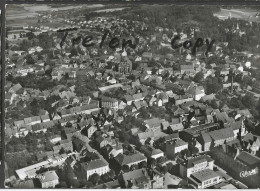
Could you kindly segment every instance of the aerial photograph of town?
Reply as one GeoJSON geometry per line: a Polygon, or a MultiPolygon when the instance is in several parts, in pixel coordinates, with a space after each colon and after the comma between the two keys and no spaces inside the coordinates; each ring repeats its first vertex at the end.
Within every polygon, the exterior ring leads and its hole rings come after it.
{"type": "Polygon", "coordinates": [[[260,6],[217,5],[129,4],[12,4],[6,5],[5,98],[5,157],[5,188],[34,188],[133,189],[233,189],[260,188],[260,6]]]}

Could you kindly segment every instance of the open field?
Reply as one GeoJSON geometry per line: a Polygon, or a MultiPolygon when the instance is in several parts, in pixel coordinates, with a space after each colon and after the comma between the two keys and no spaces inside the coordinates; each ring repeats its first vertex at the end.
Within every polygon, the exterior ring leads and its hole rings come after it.
{"type": "Polygon", "coordinates": [[[222,20],[228,19],[229,17],[243,20],[248,21],[254,21],[259,22],[260,20],[260,18],[256,18],[255,16],[258,11],[251,9],[221,9],[221,11],[217,13],[214,14],[214,16],[215,16],[222,20]]]}
{"type": "MultiPolygon", "coordinates": [[[[33,5],[28,4],[24,4],[22,5],[9,5],[7,6],[6,15],[6,23],[7,27],[10,26],[22,26],[26,25],[35,24],[37,25],[37,21],[38,21],[37,17],[41,12],[50,11],[65,11],[73,9],[89,9],[100,8],[104,6],[104,5],[99,4],[91,5],[62,5],[58,7],[53,5],[37,5],[33,4],[33,5]]],[[[54,23],[55,25],[59,25],[58,23],[54,23]]],[[[48,26],[47,24],[44,25],[48,26]]]]}

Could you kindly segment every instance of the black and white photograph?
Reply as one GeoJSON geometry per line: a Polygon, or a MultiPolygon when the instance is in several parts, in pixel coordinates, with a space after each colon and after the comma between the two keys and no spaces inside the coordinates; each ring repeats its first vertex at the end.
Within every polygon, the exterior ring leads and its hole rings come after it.
{"type": "Polygon", "coordinates": [[[84,189],[248,189],[260,189],[260,6],[223,4],[209,5],[128,3],[98,4],[35,4],[7,4],[5,12],[5,99],[5,162],[5,188],[35,189],[39,188],[84,189]]]}

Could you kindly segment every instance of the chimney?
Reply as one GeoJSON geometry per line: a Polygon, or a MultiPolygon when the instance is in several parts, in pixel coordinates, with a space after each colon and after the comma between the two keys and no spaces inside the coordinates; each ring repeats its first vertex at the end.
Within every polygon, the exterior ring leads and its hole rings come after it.
{"type": "Polygon", "coordinates": [[[231,77],[231,94],[233,94],[233,72],[232,70],[231,77]]]}

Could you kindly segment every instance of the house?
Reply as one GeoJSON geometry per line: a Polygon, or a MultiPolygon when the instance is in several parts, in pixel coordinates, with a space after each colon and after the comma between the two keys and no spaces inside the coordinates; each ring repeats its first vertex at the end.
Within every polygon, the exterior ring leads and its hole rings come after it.
{"type": "Polygon", "coordinates": [[[161,124],[164,120],[162,120],[158,118],[151,118],[153,119],[148,119],[144,121],[146,127],[150,129],[156,129],[160,128],[161,124]]]}
{"type": "Polygon", "coordinates": [[[112,150],[109,152],[109,156],[111,156],[115,157],[120,154],[123,154],[123,148],[121,144],[113,146],[112,145],[112,150]]]}
{"type": "Polygon", "coordinates": [[[245,110],[238,110],[237,112],[237,116],[234,118],[237,118],[243,116],[247,118],[252,118],[253,117],[249,110],[247,109],[243,109],[245,110]]]}
{"type": "Polygon", "coordinates": [[[218,122],[222,122],[223,124],[227,123],[231,123],[234,122],[234,119],[229,117],[226,112],[216,112],[215,116],[214,117],[215,121],[218,122]]]}
{"type": "Polygon", "coordinates": [[[49,139],[51,143],[55,144],[60,141],[61,141],[61,136],[59,135],[54,135],[49,138],[49,139]]]}
{"type": "Polygon", "coordinates": [[[234,134],[235,138],[239,135],[237,134],[240,134],[240,136],[244,137],[247,133],[244,123],[243,119],[241,119],[241,120],[230,123],[224,124],[224,127],[227,128],[229,127],[233,129],[234,134]]]}
{"type": "Polygon", "coordinates": [[[188,74],[194,74],[195,73],[194,66],[192,65],[182,65],[181,64],[180,69],[181,74],[185,74],[183,73],[188,74]]]}
{"type": "Polygon", "coordinates": [[[102,175],[108,172],[109,172],[109,164],[103,159],[97,159],[86,162],[80,163],[80,167],[82,172],[82,175],[88,180],[91,175],[96,173],[101,176],[102,175]]]}
{"type": "Polygon", "coordinates": [[[55,171],[48,171],[46,172],[45,172],[39,175],[38,178],[41,184],[41,188],[55,188],[56,185],[59,184],[59,178],[55,171]]]}
{"type": "Polygon", "coordinates": [[[144,52],[142,55],[142,59],[145,60],[151,60],[152,58],[152,53],[150,52],[144,52]]]}
{"type": "Polygon", "coordinates": [[[170,108],[173,113],[174,116],[178,116],[183,115],[186,113],[183,109],[177,106],[172,106],[174,107],[170,108]]]}
{"type": "Polygon", "coordinates": [[[85,127],[85,129],[87,132],[87,137],[90,138],[95,132],[96,130],[97,132],[97,127],[96,127],[92,125],[87,125],[89,126],[85,127]]]}
{"type": "Polygon", "coordinates": [[[32,179],[28,180],[25,180],[17,182],[13,184],[13,188],[18,189],[34,189],[35,187],[34,183],[32,179]]]}
{"type": "Polygon", "coordinates": [[[18,83],[18,84],[15,85],[10,88],[8,92],[12,94],[14,94],[23,87],[18,83]]]}
{"type": "Polygon", "coordinates": [[[226,142],[229,142],[235,139],[234,136],[235,138],[234,134],[233,129],[229,127],[230,128],[225,128],[212,131],[208,132],[208,133],[210,136],[212,140],[212,143],[214,147],[221,145],[222,145],[226,142]]]}
{"type": "Polygon", "coordinates": [[[181,96],[181,95],[174,98],[175,102],[175,104],[176,106],[190,101],[193,101],[193,97],[191,95],[187,95],[188,94],[181,96]]]}
{"type": "Polygon", "coordinates": [[[97,189],[120,189],[121,187],[118,180],[113,180],[96,186],[94,187],[92,188],[97,189]]]}
{"type": "Polygon", "coordinates": [[[198,137],[198,141],[202,146],[202,150],[205,152],[210,151],[210,147],[211,147],[212,140],[211,136],[207,133],[200,133],[202,134],[198,137]]]}
{"type": "Polygon", "coordinates": [[[179,138],[178,139],[174,139],[171,141],[167,141],[166,144],[166,151],[165,153],[167,157],[174,158],[176,153],[178,153],[182,151],[183,150],[188,149],[188,143],[179,138]]]}
{"type": "Polygon", "coordinates": [[[127,104],[127,105],[131,105],[134,100],[133,96],[131,95],[126,95],[125,94],[124,99],[127,104]]]}
{"type": "Polygon", "coordinates": [[[144,153],[147,158],[152,158],[156,159],[164,156],[164,152],[159,149],[156,149],[151,146],[145,145],[143,145],[140,149],[142,153],[144,153]]]}
{"type": "Polygon", "coordinates": [[[116,144],[115,141],[110,138],[112,137],[107,136],[103,136],[102,135],[98,136],[95,140],[95,141],[99,148],[101,148],[109,144],[110,145],[112,146],[116,144]]]}
{"type": "Polygon", "coordinates": [[[125,173],[120,174],[118,179],[120,184],[122,188],[126,188],[131,189],[129,188],[136,189],[149,189],[150,187],[149,177],[147,172],[146,169],[142,168],[143,169],[139,169],[135,170],[125,173]]]}
{"type": "Polygon", "coordinates": [[[121,58],[123,59],[119,62],[118,67],[118,72],[123,74],[127,74],[131,73],[132,69],[132,63],[129,59],[128,57],[124,57],[126,58],[121,58]]]}
{"type": "Polygon", "coordinates": [[[167,103],[168,103],[169,99],[168,95],[165,93],[160,93],[158,94],[157,95],[158,105],[159,107],[167,103]],[[159,103],[160,100],[160,105],[159,103]]]}
{"type": "Polygon", "coordinates": [[[165,174],[164,183],[164,189],[174,188],[178,188],[182,180],[180,177],[173,175],[168,172],[165,174]]]}
{"type": "Polygon", "coordinates": [[[211,102],[211,101],[216,99],[215,94],[208,94],[210,95],[205,95],[202,97],[201,97],[200,101],[204,103],[204,102],[208,101],[211,102]]]}
{"type": "Polygon", "coordinates": [[[180,131],[184,129],[184,127],[182,123],[175,123],[177,124],[172,124],[167,128],[171,129],[172,132],[180,131]]]}
{"type": "Polygon", "coordinates": [[[205,91],[203,87],[204,86],[194,86],[196,87],[192,87],[187,90],[187,93],[193,96],[194,98],[194,100],[199,101],[204,95],[205,97],[205,91]]]}
{"type": "Polygon", "coordinates": [[[144,97],[142,93],[136,93],[138,94],[134,94],[133,97],[134,101],[139,101],[144,99],[144,97]]]}
{"type": "Polygon", "coordinates": [[[41,122],[45,122],[50,121],[49,115],[42,115],[40,116],[41,122]]]}
{"type": "Polygon", "coordinates": [[[109,108],[113,109],[118,110],[118,100],[116,99],[103,96],[101,99],[101,106],[105,108],[109,108]]]}
{"type": "Polygon", "coordinates": [[[53,148],[54,153],[59,153],[61,150],[63,148],[65,152],[69,152],[68,151],[72,152],[73,150],[73,145],[71,140],[61,140],[59,145],[54,145],[53,148]]]}
{"type": "Polygon", "coordinates": [[[147,162],[147,158],[142,154],[138,152],[135,152],[137,153],[127,155],[123,154],[118,154],[115,158],[115,160],[120,167],[122,167],[122,166],[126,165],[130,167],[130,166],[138,164],[144,161],[147,162]]]}
{"type": "Polygon", "coordinates": [[[35,116],[31,117],[25,118],[24,119],[25,124],[29,125],[33,125],[39,123],[41,123],[41,119],[40,116],[35,116]]]}
{"type": "Polygon", "coordinates": [[[137,134],[137,137],[139,141],[143,146],[147,140],[150,140],[152,145],[153,141],[153,140],[155,136],[154,133],[154,131],[149,131],[145,132],[142,132],[137,134]]]}
{"type": "Polygon", "coordinates": [[[254,155],[257,155],[255,154],[259,151],[260,147],[260,136],[253,135],[252,133],[249,133],[245,135],[242,139],[243,146],[248,150],[248,152],[254,155]]]}
{"type": "Polygon", "coordinates": [[[213,170],[214,162],[214,160],[210,157],[207,155],[200,155],[184,160],[186,161],[181,162],[179,168],[180,176],[184,178],[190,177],[191,175],[192,174],[201,171],[205,169],[208,169],[213,170]]]}
{"type": "Polygon", "coordinates": [[[79,136],[80,135],[80,131],[74,128],[64,128],[64,129],[61,133],[62,137],[66,139],[71,140],[73,136],[79,136]]]}

